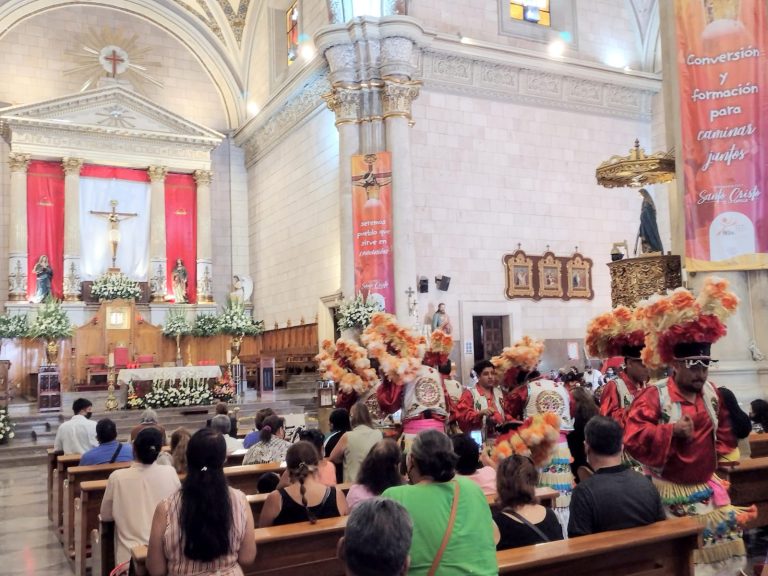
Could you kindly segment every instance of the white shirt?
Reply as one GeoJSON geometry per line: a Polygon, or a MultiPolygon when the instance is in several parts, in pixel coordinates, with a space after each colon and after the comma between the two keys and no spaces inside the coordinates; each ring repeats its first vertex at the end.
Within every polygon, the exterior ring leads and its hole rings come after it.
{"type": "Polygon", "coordinates": [[[92,448],[98,446],[98,442],[96,438],[96,423],[82,415],[75,415],[69,420],[61,424],[57,431],[54,443],[54,450],[58,451],[62,451],[67,454],[83,454],[92,448]]]}
{"type": "Polygon", "coordinates": [[[603,375],[599,370],[593,369],[591,375],[585,371],[583,377],[585,382],[591,384],[593,392],[599,387],[602,382],[603,375]]]}
{"type": "Polygon", "coordinates": [[[180,488],[180,483],[176,470],[172,467],[155,464],[147,465],[134,461],[129,468],[117,470],[110,475],[102,502],[100,513],[103,520],[115,522],[116,539],[115,544],[115,556],[117,564],[129,560],[132,547],[148,544],[153,516],[157,504],[180,488]]]}
{"type": "Polygon", "coordinates": [[[224,436],[226,444],[226,451],[228,455],[232,453],[243,449],[243,441],[239,439],[234,438],[228,435],[224,436]]]}

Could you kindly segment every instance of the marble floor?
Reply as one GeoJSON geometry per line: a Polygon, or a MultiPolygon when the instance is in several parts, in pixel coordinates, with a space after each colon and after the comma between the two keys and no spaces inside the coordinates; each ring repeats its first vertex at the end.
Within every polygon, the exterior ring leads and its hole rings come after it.
{"type": "Polygon", "coordinates": [[[72,576],[73,573],[65,557],[62,547],[52,532],[47,515],[47,497],[46,476],[44,464],[33,466],[6,466],[0,469],[0,575],[5,576],[72,576]]]}

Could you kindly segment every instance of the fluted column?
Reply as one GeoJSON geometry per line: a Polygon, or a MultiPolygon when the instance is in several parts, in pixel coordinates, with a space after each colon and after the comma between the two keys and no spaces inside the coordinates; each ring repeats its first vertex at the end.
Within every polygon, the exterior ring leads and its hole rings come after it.
{"type": "Polygon", "coordinates": [[[64,253],[63,292],[65,301],[77,301],[81,299],[81,290],[80,261],[81,245],[79,207],[79,195],[80,173],[83,163],[83,159],[70,157],[63,157],[62,166],[65,175],[64,184],[64,253]]]}
{"type": "Polygon", "coordinates": [[[327,105],[335,114],[337,127],[339,135],[339,188],[340,210],[340,289],[345,297],[350,298],[354,296],[355,289],[354,262],[352,183],[352,168],[351,157],[360,153],[360,133],[358,121],[361,95],[360,89],[356,87],[349,88],[335,87],[332,92],[324,96],[327,105]]]}
{"type": "Polygon", "coordinates": [[[411,121],[411,103],[418,96],[420,83],[415,81],[390,79],[386,79],[382,97],[382,107],[385,125],[387,150],[391,153],[392,175],[393,247],[396,256],[394,264],[395,301],[396,314],[401,323],[412,321],[408,294],[409,288],[415,288],[417,274],[415,251],[415,230],[414,219],[410,129],[411,121]]]}
{"type": "Polygon", "coordinates": [[[208,303],[213,302],[212,289],[212,245],[210,185],[212,178],[212,172],[207,170],[196,170],[193,175],[197,184],[196,199],[197,221],[197,303],[208,303]]]}
{"type": "Polygon", "coordinates": [[[150,181],[150,193],[151,197],[150,206],[150,288],[153,302],[164,302],[167,291],[166,222],[165,217],[165,180],[167,173],[167,168],[162,166],[150,166],[148,170],[150,181]]]}
{"type": "Polygon", "coordinates": [[[11,153],[9,157],[10,179],[10,191],[9,212],[11,216],[9,220],[9,258],[8,262],[9,270],[9,299],[13,301],[26,301],[28,280],[27,275],[28,266],[27,223],[27,172],[30,161],[30,154],[11,153]]]}

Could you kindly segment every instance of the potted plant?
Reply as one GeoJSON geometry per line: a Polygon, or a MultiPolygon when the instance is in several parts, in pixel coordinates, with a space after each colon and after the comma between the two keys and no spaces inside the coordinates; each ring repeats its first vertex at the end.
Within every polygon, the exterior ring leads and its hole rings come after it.
{"type": "Polygon", "coordinates": [[[263,321],[255,322],[248,312],[245,309],[242,303],[228,299],[228,303],[219,319],[220,329],[221,333],[226,334],[231,336],[230,345],[232,352],[232,362],[236,364],[239,363],[239,355],[243,337],[247,335],[257,335],[263,333],[263,321]]]}
{"type": "Polygon", "coordinates": [[[65,311],[63,310],[59,301],[49,296],[41,305],[38,311],[38,314],[30,326],[27,337],[44,340],[46,344],[46,351],[47,364],[55,364],[58,357],[59,347],[59,340],[69,338],[72,334],[72,325],[65,311]]]}
{"type": "Polygon", "coordinates": [[[383,309],[380,302],[370,297],[364,299],[363,294],[359,293],[353,300],[345,300],[341,303],[337,312],[337,318],[339,329],[346,333],[345,337],[355,340],[359,340],[359,335],[368,325],[374,313],[384,310],[383,309]]]}
{"type": "Polygon", "coordinates": [[[175,338],[176,342],[176,362],[178,366],[182,365],[182,361],[180,349],[180,340],[182,336],[188,335],[192,332],[192,328],[186,318],[184,310],[171,308],[166,319],[166,323],[163,329],[163,335],[175,338]]]}
{"type": "Polygon", "coordinates": [[[127,300],[136,300],[140,298],[142,294],[139,283],[129,278],[124,274],[120,273],[107,273],[98,278],[93,284],[91,288],[91,294],[96,297],[101,301],[122,299],[127,300]]]}
{"type": "Polygon", "coordinates": [[[24,315],[0,315],[0,351],[4,339],[13,339],[27,336],[29,331],[28,318],[26,314],[24,315]]]}
{"type": "Polygon", "coordinates": [[[197,315],[192,333],[195,337],[210,337],[220,333],[221,329],[220,324],[220,318],[215,314],[202,313],[197,315]]]}

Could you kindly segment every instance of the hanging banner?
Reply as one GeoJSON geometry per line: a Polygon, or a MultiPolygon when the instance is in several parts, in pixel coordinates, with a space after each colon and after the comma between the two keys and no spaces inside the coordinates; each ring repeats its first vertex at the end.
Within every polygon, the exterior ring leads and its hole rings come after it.
{"type": "Polygon", "coordinates": [[[678,155],[678,162],[684,162],[686,233],[686,266],[689,271],[737,270],[768,268],[768,203],[765,193],[768,178],[766,129],[768,125],[768,35],[765,0],[676,0],[676,13],[683,149],[678,155]]]}
{"type": "Polygon", "coordinates": [[[181,290],[178,285],[174,289],[174,274],[179,278],[186,276],[187,281],[185,294],[188,303],[196,303],[196,252],[197,242],[196,183],[192,174],[180,174],[168,173],[165,180],[165,212],[166,234],[167,280],[167,294],[174,295],[175,302],[177,293],[181,290]]]}
{"type": "Polygon", "coordinates": [[[374,154],[352,156],[353,245],[354,249],[355,283],[355,292],[377,301],[382,305],[385,311],[393,313],[395,309],[394,292],[394,273],[392,248],[391,155],[387,151],[374,154]]]}
{"type": "Polygon", "coordinates": [[[64,217],[64,174],[60,162],[47,162],[34,160],[29,165],[27,175],[27,222],[28,238],[27,242],[28,256],[28,299],[37,302],[41,301],[42,295],[49,292],[56,298],[62,298],[63,275],[64,217]]]}

